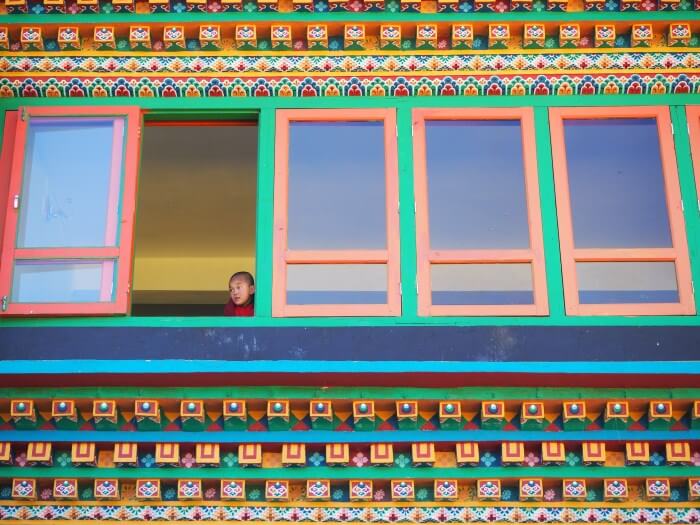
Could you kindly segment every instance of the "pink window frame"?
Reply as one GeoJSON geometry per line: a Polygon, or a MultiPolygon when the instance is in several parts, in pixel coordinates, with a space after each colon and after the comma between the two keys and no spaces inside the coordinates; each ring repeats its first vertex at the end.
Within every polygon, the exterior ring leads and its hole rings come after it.
{"type": "MultiPolygon", "coordinates": [[[[114,281],[114,301],[91,303],[8,303],[6,311],[0,313],[6,315],[94,315],[127,314],[129,306],[129,290],[131,281],[136,182],[140,136],[141,116],[139,107],[28,107],[20,108],[21,117],[17,122],[14,153],[11,164],[6,220],[4,226],[4,242],[0,259],[0,295],[10,297],[14,265],[16,259],[43,261],[75,261],[114,260],[117,265],[115,280],[103,276],[102,295],[108,294],[114,281]],[[125,128],[121,143],[114,141],[114,160],[119,159],[121,166],[121,175],[110,177],[108,220],[120,223],[106,228],[107,233],[106,244],[114,243],[115,247],[79,248],[16,248],[15,243],[19,214],[13,205],[14,196],[21,194],[24,170],[27,131],[32,116],[59,119],[74,119],[94,117],[123,117],[125,128]],[[118,239],[108,232],[118,232],[118,239]]],[[[119,133],[115,131],[115,140],[119,133]]],[[[105,266],[111,262],[104,261],[105,266]]]]}
{"type": "Polygon", "coordinates": [[[317,316],[399,316],[401,311],[399,251],[398,180],[396,125],[396,118],[394,109],[292,109],[276,111],[274,206],[274,233],[273,292],[272,312],[274,317],[317,316]],[[290,122],[334,122],[381,121],[384,126],[387,244],[386,250],[289,250],[287,244],[288,218],[288,158],[290,122]],[[292,264],[385,264],[387,268],[387,304],[290,305],[286,303],[287,283],[287,267],[292,264]]]}
{"type": "Polygon", "coordinates": [[[550,124],[555,185],[566,312],[569,315],[691,315],[695,313],[690,268],[670,115],[668,108],[663,106],[642,107],[583,107],[550,109],[550,124]],[[574,245],[573,226],[568,179],[564,132],[564,119],[607,119],[612,118],[656,118],[667,207],[672,243],[672,248],[606,249],[576,249],[574,245]],[[679,299],[678,303],[658,303],[580,304],[576,270],[576,262],[673,262],[675,266],[679,299]]]}
{"type": "Polygon", "coordinates": [[[696,185],[696,193],[698,196],[698,201],[700,204],[700,106],[686,106],[686,112],[693,167],[696,185]]]}
{"type": "Polygon", "coordinates": [[[437,109],[414,109],[413,114],[415,183],[418,274],[418,313],[422,316],[543,316],[548,314],[548,304],[538,181],[533,109],[529,108],[443,108],[437,109]],[[425,120],[520,120],[521,126],[524,182],[530,240],[530,249],[512,249],[434,250],[430,249],[429,228],[428,182],[426,158],[425,120]],[[528,305],[432,305],[431,264],[482,264],[486,263],[527,263],[531,264],[534,302],[528,305]]]}

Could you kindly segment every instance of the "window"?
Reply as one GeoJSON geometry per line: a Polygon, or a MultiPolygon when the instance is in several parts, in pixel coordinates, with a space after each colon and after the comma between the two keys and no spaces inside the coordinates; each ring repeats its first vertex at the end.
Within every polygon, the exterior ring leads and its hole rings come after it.
{"type": "Polygon", "coordinates": [[[669,112],[663,107],[587,108],[557,108],[550,110],[553,155],[566,309],[570,315],[598,315],[691,314],[695,313],[682,209],[669,112]]]}
{"type": "Polygon", "coordinates": [[[686,111],[688,123],[688,128],[690,137],[691,151],[692,158],[696,183],[696,191],[698,195],[698,201],[700,204],[700,106],[687,106],[686,111]]]}
{"type": "Polygon", "coordinates": [[[414,134],[419,310],[420,315],[547,315],[547,300],[532,110],[523,108],[503,109],[423,109],[413,111],[414,134]]]}
{"type": "Polygon", "coordinates": [[[255,275],[255,235],[258,126],[256,120],[227,120],[217,121],[146,121],[143,133],[141,167],[139,175],[134,243],[134,267],[131,314],[135,316],[221,316],[229,295],[227,291],[228,279],[235,271],[247,271],[255,275]]]}
{"type": "Polygon", "coordinates": [[[278,110],[276,119],[274,271],[273,280],[273,316],[333,315],[364,316],[400,315],[400,294],[396,128],[394,111],[385,109],[357,110],[278,110]]]}
{"type": "Polygon", "coordinates": [[[131,250],[140,117],[138,109],[129,107],[81,107],[77,108],[23,108],[16,128],[15,147],[10,174],[9,196],[13,205],[6,216],[0,274],[0,292],[3,297],[3,313],[13,315],[66,314],[97,314],[126,313],[128,306],[128,287],[131,269],[131,250]]]}

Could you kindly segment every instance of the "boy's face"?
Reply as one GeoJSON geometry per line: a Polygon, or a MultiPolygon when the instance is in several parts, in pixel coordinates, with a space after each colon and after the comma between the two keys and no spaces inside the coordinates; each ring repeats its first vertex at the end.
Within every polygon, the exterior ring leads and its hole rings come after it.
{"type": "Polygon", "coordinates": [[[229,286],[230,297],[234,304],[238,306],[242,306],[248,304],[251,300],[252,296],[254,293],[254,285],[252,285],[244,278],[237,277],[230,281],[229,286]]]}

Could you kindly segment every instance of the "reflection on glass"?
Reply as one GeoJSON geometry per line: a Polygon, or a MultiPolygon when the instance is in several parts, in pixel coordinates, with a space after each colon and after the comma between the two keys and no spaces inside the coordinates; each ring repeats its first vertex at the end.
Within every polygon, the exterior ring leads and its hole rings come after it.
{"type": "Polygon", "coordinates": [[[656,119],[596,119],[592,120],[568,120],[564,122],[567,164],[575,242],[575,248],[619,248],[672,247],[671,241],[656,119]]]}
{"type": "Polygon", "coordinates": [[[73,303],[108,302],[112,301],[115,264],[113,260],[99,261],[26,261],[19,260],[15,263],[11,298],[12,302],[21,303],[73,303]]]}
{"type": "MultiPolygon", "coordinates": [[[[122,153],[121,142],[114,148],[115,129],[124,129],[114,124],[119,118],[81,118],[71,119],[33,118],[30,123],[27,138],[22,197],[20,208],[17,247],[88,247],[113,246],[118,222],[115,217],[108,217],[110,210],[109,203],[112,177],[120,177],[121,171],[122,153]],[[119,158],[112,158],[115,151],[119,158]]],[[[111,198],[118,199],[118,185],[111,198]]]]}
{"type": "Polygon", "coordinates": [[[288,248],[293,249],[386,249],[386,194],[383,122],[292,122],[289,127],[288,196],[288,248]]]}
{"type": "Polygon", "coordinates": [[[583,304],[665,303],[679,303],[679,296],[674,262],[581,262],[576,264],[579,290],[579,301],[583,304]]]}
{"type": "Polygon", "coordinates": [[[431,264],[432,304],[437,305],[515,305],[534,304],[534,300],[531,265],[527,263],[509,263],[505,264],[431,264]]]}
{"type": "Polygon", "coordinates": [[[385,264],[321,264],[317,265],[307,264],[297,264],[287,266],[287,305],[355,304],[387,304],[387,269],[385,264]]]}
{"type": "Polygon", "coordinates": [[[528,248],[530,243],[528,224],[520,121],[426,121],[426,157],[428,184],[430,241],[432,249],[475,249],[528,248]]]}

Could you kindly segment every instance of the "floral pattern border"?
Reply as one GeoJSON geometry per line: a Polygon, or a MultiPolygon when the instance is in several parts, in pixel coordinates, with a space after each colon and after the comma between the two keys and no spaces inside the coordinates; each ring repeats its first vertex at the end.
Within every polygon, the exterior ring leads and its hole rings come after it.
{"type": "Polygon", "coordinates": [[[243,78],[238,77],[176,78],[169,77],[115,78],[88,77],[0,78],[0,98],[23,97],[263,97],[277,96],[286,97],[393,96],[487,96],[633,94],[679,94],[700,93],[700,74],[697,70],[683,73],[580,75],[473,75],[362,77],[351,76],[317,77],[243,78]]]}
{"type": "Polygon", "coordinates": [[[675,70],[691,70],[700,68],[700,52],[653,52],[583,53],[559,54],[555,53],[447,55],[309,56],[55,56],[30,57],[20,54],[0,57],[0,73],[46,74],[50,73],[129,74],[140,73],[148,75],[182,73],[201,74],[210,73],[239,75],[257,73],[286,75],[323,73],[328,74],[376,73],[413,74],[420,72],[467,72],[480,73],[506,71],[533,72],[544,70],[565,71],[582,73],[586,71],[657,70],[668,72],[675,70]]]}

